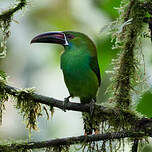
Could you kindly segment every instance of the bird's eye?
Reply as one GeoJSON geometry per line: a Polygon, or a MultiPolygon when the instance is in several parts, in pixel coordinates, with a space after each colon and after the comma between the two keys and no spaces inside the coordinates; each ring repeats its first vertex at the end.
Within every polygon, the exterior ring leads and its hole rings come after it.
{"type": "Polygon", "coordinates": [[[68,39],[72,39],[76,36],[69,34],[68,34],[67,37],[68,39]]]}

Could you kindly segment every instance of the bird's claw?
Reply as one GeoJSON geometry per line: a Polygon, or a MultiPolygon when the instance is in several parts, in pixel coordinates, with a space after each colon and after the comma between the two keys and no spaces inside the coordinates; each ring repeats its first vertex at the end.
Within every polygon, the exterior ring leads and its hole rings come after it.
{"type": "Polygon", "coordinates": [[[68,98],[64,98],[63,105],[63,111],[66,112],[67,104],[69,103],[69,99],[71,96],[66,97],[68,98]]]}
{"type": "Polygon", "coordinates": [[[95,100],[93,98],[92,101],[90,103],[90,113],[92,117],[94,112],[95,106],[95,100]]]}

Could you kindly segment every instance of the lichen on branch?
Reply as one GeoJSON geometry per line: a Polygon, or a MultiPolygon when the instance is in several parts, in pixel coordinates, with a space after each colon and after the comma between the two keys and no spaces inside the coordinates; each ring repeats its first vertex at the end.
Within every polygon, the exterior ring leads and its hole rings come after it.
{"type": "MultiPolygon", "coordinates": [[[[93,146],[92,144],[90,148],[91,149],[85,149],[85,151],[99,151],[103,151],[104,147],[103,144],[107,143],[105,142],[111,141],[111,145],[112,144],[112,140],[119,140],[123,138],[135,138],[135,137],[139,138],[143,137],[147,135],[151,135],[151,133],[137,132],[131,131],[133,130],[127,130],[129,131],[114,132],[110,132],[103,134],[94,135],[82,136],[69,137],[65,138],[60,138],[51,140],[34,142],[24,142],[0,145],[0,150],[3,151],[7,149],[9,151],[7,152],[11,152],[17,150],[20,152],[22,150],[32,149],[36,149],[47,148],[51,150],[59,150],[60,152],[65,149],[67,150],[71,145],[80,144],[90,143],[95,144],[92,142],[99,141],[98,148],[98,150],[96,150],[97,147],[94,147],[95,149],[93,149],[93,146]],[[53,148],[50,148],[51,147],[53,148]]],[[[117,148],[117,152],[119,152],[119,151],[117,148]]],[[[113,146],[115,146],[116,142],[113,146]]],[[[107,147],[105,148],[110,148],[108,147],[107,147]]]]}
{"type": "Polygon", "coordinates": [[[131,92],[135,86],[136,84],[136,76],[135,74],[137,70],[138,65],[137,60],[138,60],[136,54],[138,54],[138,41],[144,26],[143,20],[146,14],[146,10],[142,8],[142,6],[139,0],[131,0],[128,4],[123,7],[123,13],[122,11],[120,17],[119,21],[123,24],[129,20],[130,20],[130,23],[123,27],[121,32],[115,34],[117,47],[121,48],[121,52],[119,55],[118,59],[115,60],[113,64],[114,64],[115,73],[112,79],[113,87],[113,95],[112,99],[116,102],[116,106],[120,107],[121,108],[129,109],[132,102],[131,92]]]}
{"type": "Polygon", "coordinates": [[[32,129],[36,130],[38,129],[37,124],[37,118],[40,116],[42,116],[42,111],[41,104],[37,102],[34,102],[31,97],[32,93],[33,95],[34,90],[32,89],[24,89],[19,91],[18,90],[18,95],[16,99],[17,103],[16,101],[16,108],[20,110],[20,111],[23,115],[23,117],[26,123],[26,127],[30,129],[30,130],[32,129]]]}
{"type": "Polygon", "coordinates": [[[16,6],[7,10],[3,11],[0,15],[0,39],[1,37],[0,42],[0,58],[4,58],[6,55],[7,46],[6,46],[8,38],[9,38],[10,34],[10,29],[9,31],[11,20],[12,22],[13,16],[17,11],[22,9],[22,8],[26,6],[27,3],[26,0],[17,0],[20,2],[16,5],[15,3],[16,6]]]}
{"type": "MultiPolygon", "coordinates": [[[[14,7],[9,9],[2,12],[1,11],[0,18],[0,58],[5,58],[7,50],[7,41],[10,35],[10,29],[9,31],[11,20],[12,22],[13,16],[17,11],[22,9],[24,6],[25,8],[26,2],[27,4],[26,0],[18,0],[19,2],[17,5],[16,3],[14,7]]],[[[8,96],[6,95],[8,95],[3,88],[3,87],[6,82],[6,78],[7,78],[6,74],[2,71],[0,71],[0,86],[1,84],[0,89],[0,125],[2,122],[2,115],[4,107],[4,102],[8,100],[8,96]]]]}

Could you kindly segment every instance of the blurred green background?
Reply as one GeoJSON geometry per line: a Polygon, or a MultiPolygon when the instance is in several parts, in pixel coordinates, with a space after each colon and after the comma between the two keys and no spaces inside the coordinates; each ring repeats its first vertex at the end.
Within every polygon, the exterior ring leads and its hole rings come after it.
{"type": "MultiPolygon", "coordinates": [[[[9,84],[20,88],[31,87],[35,87],[38,92],[44,95],[63,100],[64,98],[68,96],[68,91],[64,83],[62,72],[60,68],[60,55],[63,49],[61,46],[51,44],[36,44],[30,45],[30,40],[36,35],[43,32],[52,31],[58,31],[71,30],[83,32],[93,39],[97,47],[98,52],[98,56],[102,77],[101,99],[103,103],[107,98],[105,92],[110,83],[109,76],[105,71],[112,69],[111,62],[112,58],[116,58],[116,55],[120,50],[112,50],[111,37],[101,33],[101,29],[109,23],[118,17],[118,11],[117,9],[120,5],[120,0],[53,0],[32,0],[28,2],[28,6],[21,11],[20,11],[15,15],[14,20],[11,24],[11,35],[8,42],[8,50],[6,58],[2,59],[0,68],[9,75],[9,84]]],[[[53,118],[54,119],[46,120],[45,115],[38,121],[39,128],[38,132],[33,131],[31,137],[35,140],[45,140],[58,137],[62,137],[78,135],[83,135],[83,126],[80,112],[64,112],[56,108],[53,118]]],[[[14,107],[14,102],[6,102],[6,110],[4,113],[3,124],[0,128],[0,139],[28,139],[28,133],[21,115],[14,107]]],[[[151,76],[152,72],[152,54],[150,40],[146,38],[143,42],[143,47],[145,59],[146,70],[147,74],[145,77],[147,78],[148,84],[152,84],[151,76]]],[[[142,105],[147,105],[149,107],[149,112],[147,115],[148,108],[138,105],[138,111],[152,118],[152,96],[150,92],[146,100],[150,102],[142,105]]],[[[15,3],[10,0],[0,0],[0,8],[2,11],[15,3]]],[[[144,104],[145,96],[140,98],[139,95],[134,97],[138,103],[140,99],[144,104]]],[[[76,97],[72,101],[80,102],[76,97]]]]}

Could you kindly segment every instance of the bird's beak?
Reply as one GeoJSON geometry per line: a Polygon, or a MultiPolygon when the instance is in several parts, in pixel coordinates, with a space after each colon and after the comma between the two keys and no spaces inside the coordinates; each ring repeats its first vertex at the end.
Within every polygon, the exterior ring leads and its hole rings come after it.
{"type": "Polygon", "coordinates": [[[62,32],[46,32],[48,33],[43,33],[38,35],[31,40],[31,43],[53,43],[57,44],[66,45],[68,44],[67,41],[65,34],[62,32]]]}

